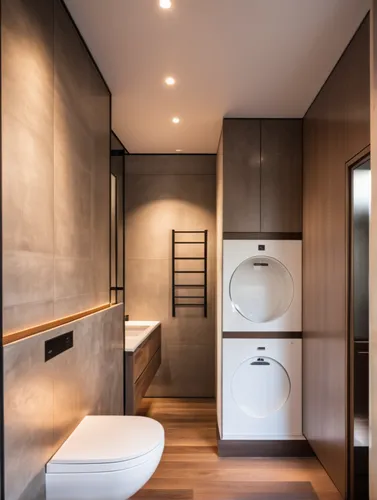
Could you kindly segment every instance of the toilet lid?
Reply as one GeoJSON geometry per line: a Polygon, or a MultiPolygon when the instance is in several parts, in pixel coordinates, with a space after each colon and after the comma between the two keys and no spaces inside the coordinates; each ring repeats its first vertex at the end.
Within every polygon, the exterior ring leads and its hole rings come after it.
{"type": "Polygon", "coordinates": [[[143,457],[164,444],[164,430],[161,424],[152,419],[144,417],[122,416],[87,416],[83,420],[48,463],[46,472],[66,472],[68,467],[70,471],[75,465],[79,471],[83,468],[79,466],[85,465],[85,471],[90,472],[92,467],[93,471],[120,469],[128,467],[125,463],[143,457]]]}

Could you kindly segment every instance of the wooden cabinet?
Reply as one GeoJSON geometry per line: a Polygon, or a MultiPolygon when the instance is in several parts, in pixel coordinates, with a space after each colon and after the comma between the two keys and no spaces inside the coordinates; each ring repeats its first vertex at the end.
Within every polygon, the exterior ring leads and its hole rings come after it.
{"type": "Polygon", "coordinates": [[[261,232],[301,233],[302,229],[302,119],[297,119],[261,120],[261,232]]]}
{"type": "Polygon", "coordinates": [[[126,394],[125,403],[125,411],[126,415],[135,415],[141,401],[149,387],[161,364],[161,325],[159,325],[141,345],[133,352],[125,352],[125,364],[126,368],[125,375],[125,390],[126,394]]]}
{"type": "Polygon", "coordinates": [[[223,135],[224,139],[224,166],[223,193],[224,199],[223,232],[260,232],[260,226],[260,120],[226,119],[224,123],[223,135]]]}
{"type": "Polygon", "coordinates": [[[223,223],[225,238],[231,233],[247,233],[251,237],[264,237],[268,234],[282,233],[283,236],[290,233],[299,234],[302,230],[302,119],[225,119],[223,130],[223,168],[224,182],[223,223]]]}

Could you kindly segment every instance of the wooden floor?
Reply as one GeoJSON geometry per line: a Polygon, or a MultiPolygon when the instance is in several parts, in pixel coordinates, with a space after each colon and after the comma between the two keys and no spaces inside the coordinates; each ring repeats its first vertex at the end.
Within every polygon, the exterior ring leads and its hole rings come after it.
{"type": "Polygon", "coordinates": [[[141,491],[132,498],[152,500],[326,500],[341,500],[340,495],[317,460],[313,458],[303,459],[256,459],[218,458],[216,451],[216,422],[215,403],[211,400],[157,399],[145,399],[139,413],[156,419],[165,427],[166,443],[165,450],[161,463],[153,477],[141,491]]]}

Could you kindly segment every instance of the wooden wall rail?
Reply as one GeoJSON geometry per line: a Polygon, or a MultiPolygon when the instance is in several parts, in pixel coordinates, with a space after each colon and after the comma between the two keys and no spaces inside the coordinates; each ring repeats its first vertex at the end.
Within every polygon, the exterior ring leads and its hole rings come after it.
{"type": "Polygon", "coordinates": [[[106,309],[110,307],[110,304],[103,304],[103,305],[84,311],[68,316],[48,322],[26,329],[8,334],[3,337],[3,345],[7,345],[14,342],[27,338],[45,331],[51,329],[56,328],[85,317],[95,313],[106,309]]]}

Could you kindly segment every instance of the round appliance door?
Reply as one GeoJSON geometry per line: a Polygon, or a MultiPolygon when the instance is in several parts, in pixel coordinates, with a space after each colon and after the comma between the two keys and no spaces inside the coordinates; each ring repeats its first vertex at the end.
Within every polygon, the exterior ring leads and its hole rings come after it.
{"type": "Polygon", "coordinates": [[[294,286],[292,277],[287,268],[279,261],[270,257],[251,257],[242,262],[236,269],[231,278],[229,290],[231,302],[234,309],[245,318],[250,321],[256,323],[265,323],[279,318],[288,310],[292,302],[294,294],[294,286]]]}
{"type": "Polygon", "coordinates": [[[274,359],[267,357],[256,357],[247,360],[241,364],[233,376],[231,390],[234,400],[241,410],[249,416],[255,418],[265,418],[280,410],[285,404],[290,396],[291,388],[291,383],[287,372],[283,366],[274,359]]]}

